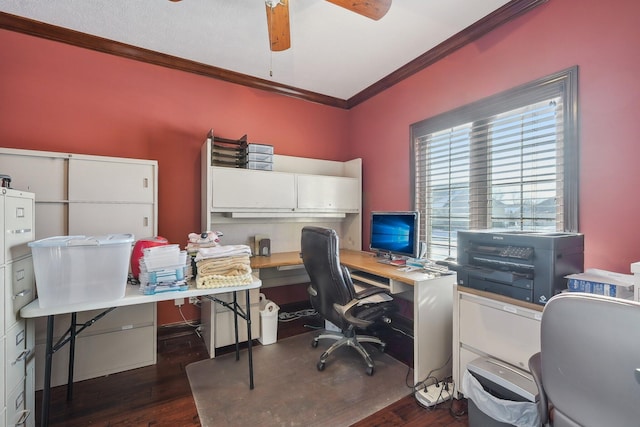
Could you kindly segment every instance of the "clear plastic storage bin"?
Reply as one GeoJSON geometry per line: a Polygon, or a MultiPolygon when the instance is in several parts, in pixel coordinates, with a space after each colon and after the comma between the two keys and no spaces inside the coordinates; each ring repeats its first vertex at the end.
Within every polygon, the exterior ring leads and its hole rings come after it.
{"type": "Polygon", "coordinates": [[[58,236],[35,241],[28,244],[32,251],[37,293],[41,307],[52,307],[70,304],[97,301],[107,301],[119,299],[125,295],[130,257],[134,236],[130,234],[114,234],[102,236],[58,236]]]}

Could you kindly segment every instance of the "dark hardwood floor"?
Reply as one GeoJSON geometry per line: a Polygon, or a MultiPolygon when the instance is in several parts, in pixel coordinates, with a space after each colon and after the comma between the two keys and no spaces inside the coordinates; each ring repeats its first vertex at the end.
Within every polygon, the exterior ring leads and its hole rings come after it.
{"type": "MultiPolygon", "coordinates": [[[[204,343],[190,326],[159,327],[157,364],[99,378],[78,382],[74,386],[74,399],[70,402],[66,402],[66,386],[52,388],[52,395],[49,425],[70,427],[99,426],[200,426],[198,415],[191,393],[185,369],[188,364],[208,357],[204,343]]],[[[411,395],[354,424],[353,427],[416,426],[465,427],[468,423],[465,401],[449,401],[429,409],[421,407],[411,395]]],[[[317,319],[307,317],[287,322],[280,322],[278,326],[278,340],[308,331],[308,326],[318,326],[321,322],[317,319]]],[[[390,338],[386,352],[407,364],[411,363],[412,352],[390,338]]],[[[40,411],[42,392],[36,394],[36,425],[40,425],[40,411]]],[[[218,354],[233,350],[229,349],[218,349],[218,354]]]]}

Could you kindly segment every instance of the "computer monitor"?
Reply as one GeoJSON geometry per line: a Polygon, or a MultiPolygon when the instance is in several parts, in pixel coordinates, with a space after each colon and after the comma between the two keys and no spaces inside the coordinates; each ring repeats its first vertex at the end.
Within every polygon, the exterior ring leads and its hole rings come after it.
{"type": "Polygon", "coordinates": [[[419,258],[419,213],[416,211],[392,211],[382,212],[379,211],[371,213],[371,220],[370,249],[378,254],[378,256],[386,256],[393,257],[394,255],[415,258],[419,258]]]}

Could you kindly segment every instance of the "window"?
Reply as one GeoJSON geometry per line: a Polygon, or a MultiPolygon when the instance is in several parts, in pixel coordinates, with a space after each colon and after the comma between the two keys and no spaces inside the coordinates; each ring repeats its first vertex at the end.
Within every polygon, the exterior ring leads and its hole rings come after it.
{"type": "Polygon", "coordinates": [[[457,231],[472,229],[519,230],[553,232],[578,230],[578,156],[577,117],[577,66],[567,70],[415,124],[411,126],[414,206],[421,214],[421,239],[427,243],[427,257],[435,259],[457,256],[456,239],[457,231]]]}

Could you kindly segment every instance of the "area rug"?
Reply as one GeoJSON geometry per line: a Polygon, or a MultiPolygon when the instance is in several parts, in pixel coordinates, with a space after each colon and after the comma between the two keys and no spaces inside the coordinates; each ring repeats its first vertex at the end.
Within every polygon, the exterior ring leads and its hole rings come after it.
{"type": "Polygon", "coordinates": [[[271,345],[253,347],[255,389],[249,390],[249,381],[247,351],[243,350],[237,362],[233,353],[189,364],[186,369],[202,427],[239,426],[348,426],[370,415],[409,394],[412,390],[405,385],[408,368],[400,362],[372,347],[370,352],[375,364],[375,374],[369,377],[365,371],[366,366],[360,355],[352,348],[343,347],[334,352],[327,362],[324,371],[317,371],[316,364],[322,352],[331,344],[331,340],[322,340],[316,349],[310,345],[315,332],[310,332],[281,340],[271,345]]]}

